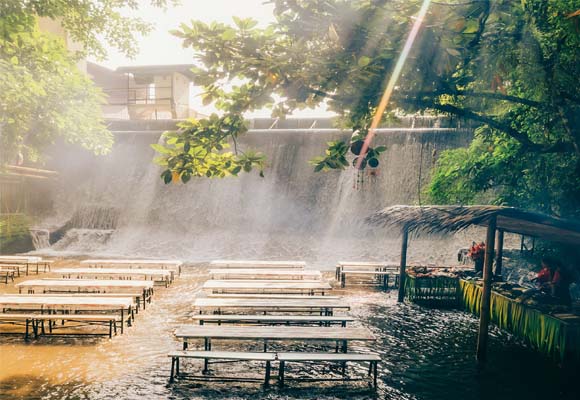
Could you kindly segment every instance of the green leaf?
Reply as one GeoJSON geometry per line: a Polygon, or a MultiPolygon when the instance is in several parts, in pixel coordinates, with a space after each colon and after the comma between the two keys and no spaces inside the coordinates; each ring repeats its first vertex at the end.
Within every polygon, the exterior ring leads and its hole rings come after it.
{"type": "Polygon", "coordinates": [[[472,34],[477,33],[479,29],[479,25],[478,21],[474,20],[468,20],[465,27],[463,30],[463,33],[466,34],[472,34]]]}
{"type": "Polygon", "coordinates": [[[181,179],[184,184],[186,184],[191,178],[191,174],[187,172],[185,172],[181,175],[181,179]]]}
{"type": "Polygon", "coordinates": [[[172,154],[172,151],[164,146],[159,144],[152,144],[149,146],[159,153],[164,154],[172,154]]]}
{"type": "Polygon", "coordinates": [[[371,61],[371,58],[366,56],[363,56],[359,58],[357,63],[359,67],[363,68],[364,67],[368,65],[371,61]]]}
{"type": "Polygon", "coordinates": [[[169,170],[165,170],[161,175],[165,184],[168,184],[172,182],[172,172],[169,170]]]}
{"type": "Polygon", "coordinates": [[[221,39],[225,41],[229,41],[234,39],[235,38],[237,34],[235,30],[231,28],[227,28],[221,35],[221,39]]]}

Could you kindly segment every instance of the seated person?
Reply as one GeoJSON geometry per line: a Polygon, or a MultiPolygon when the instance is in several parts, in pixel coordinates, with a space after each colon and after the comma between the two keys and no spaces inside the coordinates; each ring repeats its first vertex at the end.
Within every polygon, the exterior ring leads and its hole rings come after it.
{"type": "Polygon", "coordinates": [[[536,278],[532,279],[532,282],[536,282],[539,287],[547,289],[552,281],[555,270],[556,261],[548,257],[543,257],[541,263],[541,269],[538,273],[536,278]]]}
{"type": "Polygon", "coordinates": [[[558,263],[550,283],[551,291],[552,296],[558,298],[561,303],[567,305],[571,305],[571,298],[569,288],[571,283],[571,279],[570,275],[566,269],[562,265],[558,263]]]}

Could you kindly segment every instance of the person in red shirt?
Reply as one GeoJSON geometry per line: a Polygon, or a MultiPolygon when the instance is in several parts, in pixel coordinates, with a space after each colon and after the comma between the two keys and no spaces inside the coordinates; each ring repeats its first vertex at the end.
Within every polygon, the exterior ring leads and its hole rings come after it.
{"type": "Polygon", "coordinates": [[[551,294],[555,297],[559,299],[563,304],[567,305],[571,305],[571,298],[569,288],[571,281],[568,271],[560,264],[558,264],[550,282],[551,294]]]}
{"type": "Polygon", "coordinates": [[[552,281],[552,277],[555,269],[551,266],[552,262],[553,261],[547,258],[543,258],[541,264],[541,269],[538,273],[536,278],[534,279],[539,286],[543,286],[550,283],[552,281]]]}

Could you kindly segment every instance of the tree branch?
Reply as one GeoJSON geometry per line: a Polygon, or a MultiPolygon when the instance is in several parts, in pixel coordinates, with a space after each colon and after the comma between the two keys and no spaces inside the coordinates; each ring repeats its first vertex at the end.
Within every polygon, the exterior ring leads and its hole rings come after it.
{"type": "Polygon", "coordinates": [[[518,141],[524,148],[527,151],[538,153],[569,153],[575,151],[571,143],[561,141],[551,144],[544,145],[531,141],[529,137],[508,125],[500,122],[488,116],[481,115],[471,110],[460,108],[450,104],[444,104],[432,103],[427,105],[437,110],[475,121],[483,123],[494,129],[498,130],[505,133],[509,136],[518,141]]]}

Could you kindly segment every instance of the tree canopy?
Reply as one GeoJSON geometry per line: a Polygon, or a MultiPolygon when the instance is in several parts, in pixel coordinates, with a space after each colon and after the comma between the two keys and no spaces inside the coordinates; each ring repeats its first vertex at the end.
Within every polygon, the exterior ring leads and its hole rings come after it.
{"type": "MultiPolygon", "coordinates": [[[[406,113],[425,112],[453,115],[479,124],[471,147],[442,153],[427,191],[432,201],[448,203],[492,202],[530,207],[565,214],[577,208],[579,201],[580,117],[579,0],[518,0],[448,0],[432,2],[426,19],[404,68],[389,107],[390,112],[406,113]]],[[[274,0],[275,23],[260,28],[255,20],[234,18],[234,25],[194,21],[182,25],[174,34],[183,40],[183,45],[192,49],[197,63],[195,84],[204,87],[203,103],[216,105],[221,114],[210,117],[217,122],[213,128],[199,121],[173,134],[159,161],[167,167],[164,177],[216,176],[222,176],[239,169],[232,162],[229,169],[209,166],[206,162],[244,132],[243,112],[272,107],[272,115],[282,117],[302,108],[316,106],[324,102],[341,117],[341,125],[365,133],[421,3],[417,0],[274,0]]],[[[312,161],[317,170],[344,168],[348,165],[343,159],[348,149],[348,143],[331,143],[325,155],[312,161]]],[[[235,151],[228,156],[228,161],[243,157],[243,153],[235,151]]],[[[248,171],[255,164],[245,162],[248,171]]]]}
{"type": "MultiPolygon", "coordinates": [[[[131,56],[137,51],[135,32],[146,33],[151,27],[139,19],[121,16],[120,10],[124,7],[137,8],[138,2],[134,0],[0,0],[0,165],[25,159],[34,161],[38,159],[42,148],[59,138],[70,143],[76,143],[98,154],[108,152],[114,140],[102,122],[100,107],[104,100],[102,93],[96,89],[90,79],[78,69],[76,64],[80,57],[91,54],[101,57],[105,55],[104,42],[131,56]],[[70,52],[60,38],[39,30],[37,21],[40,16],[59,21],[68,33],[84,49],[76,53],[70,52]]],[[[154,5],[163,6],[167,0],[151,0],[154,5]]]]}

